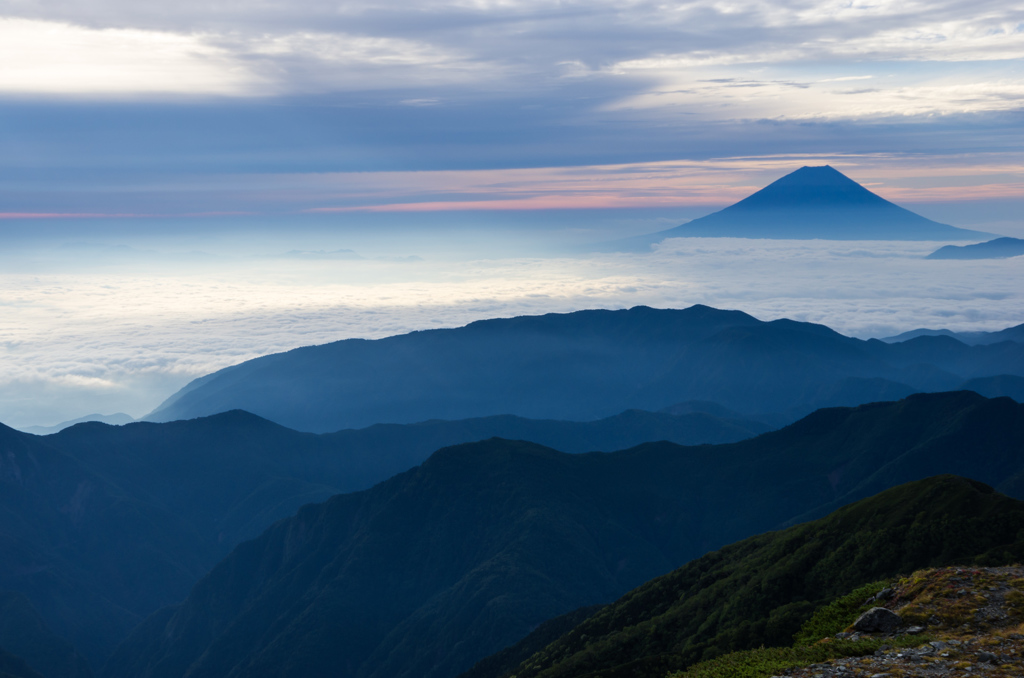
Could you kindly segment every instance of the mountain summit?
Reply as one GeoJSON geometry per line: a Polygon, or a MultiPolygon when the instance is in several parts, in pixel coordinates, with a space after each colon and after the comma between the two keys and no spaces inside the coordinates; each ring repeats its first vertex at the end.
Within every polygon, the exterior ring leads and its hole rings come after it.
{"type": "Polygon", "coordinates": [[[892,203],[870,191],[832,167],[827,165],[815,167],[805,166],[783,177],[737,203],[717,212],[665,231],[629,239],[622,244],[643,247],[674,237],[730,237],[788,239],[875,240],[962,240],[981,239],[989,235],[935,222],[892,203]]]}

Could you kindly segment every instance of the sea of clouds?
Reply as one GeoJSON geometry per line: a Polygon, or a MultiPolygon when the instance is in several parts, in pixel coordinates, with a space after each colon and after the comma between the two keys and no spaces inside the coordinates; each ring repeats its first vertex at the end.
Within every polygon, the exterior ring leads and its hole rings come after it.
{"type": "Polygon", "coordinates": [[[200,265],[156,257],[136,265],[34,267],[29,271],[0,273],[0,421],[13,426],[48,425],[94,412],[144,415],[191,379],[255,356],[352,337],[378,338],[420,329],[457,326],[482,318],[640,305],[681,308],[696,304],[743,310],[764,321],[783,317],[825,324],[852,337],[881,337],[920,327],[993,331],[1024,322],[1024,269],[1019,260],[937,261],[923,259],[941,243],[801,241],[689,238],[668,240],[650,253],[613,253],[547,257],[461,258],[435,254],[416,259],[366,259],[297,256],[203,259],[200,265]]]}

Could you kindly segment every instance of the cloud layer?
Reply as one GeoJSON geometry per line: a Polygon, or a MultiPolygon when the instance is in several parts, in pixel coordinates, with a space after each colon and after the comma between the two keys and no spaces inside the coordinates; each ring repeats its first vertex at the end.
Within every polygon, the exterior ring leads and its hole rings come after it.
{"type": "Polygon", "coordinates": [[[419,329],[460,325],[479,318],[631,306],[685,307],[697,303],[744,310],[764,320],[784,317],[823,323],[853,336],[884,336],[922,326],[959,330],[998,329],[1024,322],[1024,270],[1019,261],[929,261],[922,259],[934,246],[920,243],[676,239],[650,254],[612,254],[589,257],[459,260],[429,257],[424,261],[273,259],[254,261],[222,260],[217,267],[182,273],[180,264],[146,265],[146,271],[0,275],[4,313],[0,321],[0,421],[15,425],[50,424],[97,410],[143,415],[189,379],[258,355],[350,337],[380,337],[419,329]]]}
{"type": "Polygon", "coordinates": [[[173,10],[128,2],[6,2],[0,11],[0,53],[5,65],[0,92],[103,95],[150,94],[253,96],[375,90],[393,91],[399,104],[432,105],[467,97],[563,96],[575,82],[624,92],[600,104],[610,109],[635,108],[685,112],[706,119],[743,118],[816,119],[940,115],[1012,110],[1021,108],[1020,64],[1024,56],[1024,7],[996,0],[925,2],[820,2],[812,0],[699,0],[688,2],[476,2],[448,1],[330,3],[308,0],[304,2],[175,3],[173,10]]]}
{"type": "MultiPolygon", "coordinates": [[[[798,154],[561,167],[413,171],[252,173],[219,175],[197,174],[162,188],[157,196],[149,189],[150,177],[128,176],[91,189],[76,186],[59,200],[73,200],[78,210],[54,211],[55,187],[23,188],[0,198],[0,221],[138,219],[238,217],[292,213],[296,218],[369,212],[415,213],[420,212],[560,210],[650,208],[690,208],[704,214],[740,200],[800,166],[830,164],[889,200],[906,205],[1018,199],[1024,194],[1024,166],[1017,153],[988,152],[966,156],[958,154],[798,154]]],[[[980,209],[974,221],[954,225],[969,227],[985,223],[980,209]]]]}

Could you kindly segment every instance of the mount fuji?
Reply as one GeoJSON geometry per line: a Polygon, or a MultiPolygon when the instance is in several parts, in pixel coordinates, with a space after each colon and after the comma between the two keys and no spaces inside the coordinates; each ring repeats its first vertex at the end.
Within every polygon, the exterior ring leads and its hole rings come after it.
{"type": "Polygon", "coordinates": [[[815,167],[805,166],[781,178],[737,203],[719,211],[667,230],[619,241],[620,249],[643,249],[666,238],[687,237],[726,237],[786,239],[877,240],[985,240],[990,234],[955,227],[930,220],[882,198],[830,166],[815,167]]]}

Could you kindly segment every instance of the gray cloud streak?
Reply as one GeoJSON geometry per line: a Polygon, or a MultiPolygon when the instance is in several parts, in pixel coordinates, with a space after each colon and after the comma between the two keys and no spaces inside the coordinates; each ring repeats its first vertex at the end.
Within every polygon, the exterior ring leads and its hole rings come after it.
{"type": "Polygon", "coordinates": [[[1003,59],[1024,57],[1024,8],[994,1],[894,2],[839,6],[806,1],[728,3],[702,0],[669,4],[657,2],[386,2],[314,2],[176,3],[172,6],[122,2],[0,2],[0,16],[69,23],[86,28],[170,32],[222,51],[223,71],[249,72],[236,86],[256,94],[433,86],[456,92],[461,88],[479,94],[560,91],[567,80],[584,78],[604,82],[626,78],[640,87],[650,87],[692,68],[786,65],[790,74],[859,64],[870,71],[893,69],[892,62],[1003,59]]]}

